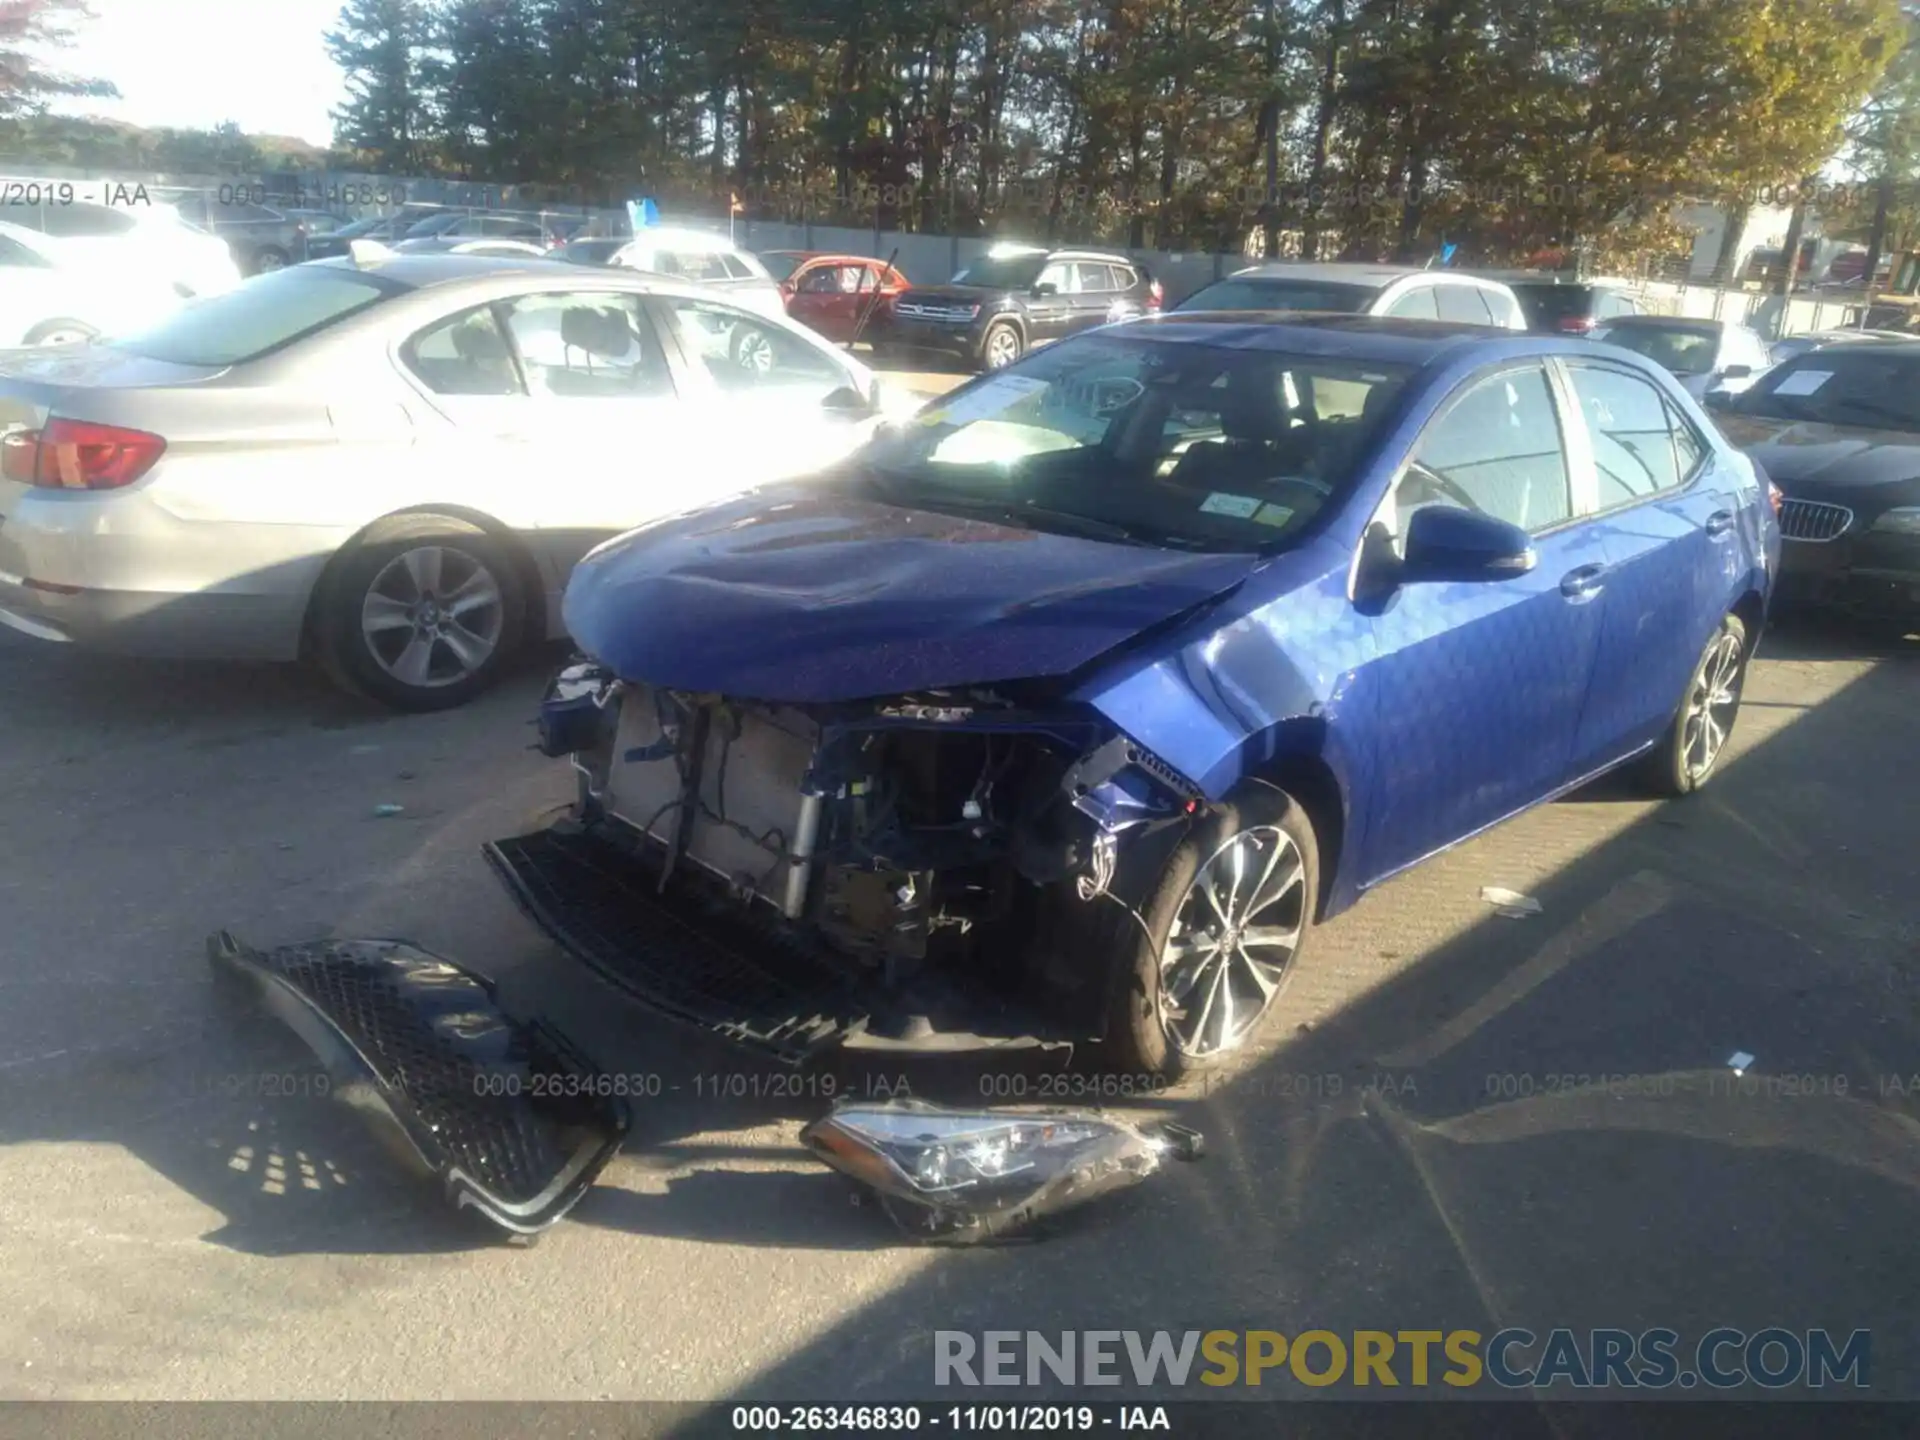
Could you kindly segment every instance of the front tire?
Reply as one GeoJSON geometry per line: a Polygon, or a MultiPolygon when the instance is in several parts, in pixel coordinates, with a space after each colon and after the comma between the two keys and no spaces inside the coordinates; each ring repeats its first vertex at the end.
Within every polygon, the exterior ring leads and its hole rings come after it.
{"type": "Polygon", "coordinates": [[[1158,871],[1126,887],[1140,900],[1121,933],[1118,969],[1109,1011],[1107,1040],[1118,1070],[1176,1079],[1220,1063],[1249,1044],[1270,1020],[1296,971],[1313,921],[1319,884],[1317,846],[1310,820],[1299,802],[1275,787],[1249,782],[1197,824],[1168,852],[1150,859],[1158,871]]]}
{"type": "Polygon", "coordinates": [[[1743,621],[1731,614],[1725,617],[1697,662],[1681,704],[1665,737],[1645,759],[1643,774],[1654,793],[1669,797],[1685,796],[1703,787],[1716,771],[1737,717],[1749,657],[1748,638],[1743,621]]]}
{"type": "Polygon", "coordinates": [[[988,327],[981,344],[981,367],[983,371],[994,371],[1004,368],[1018,360],[1024,351],[1023,339],[1017,326],[1008,321],[997,321],[988,327]]]}
{"type": "Polygon", "coordinates": [[[316,636],[322,663],[336,682],[399,710],[418,713],[457,708],[492,685],[523,638],[527,597],[517,568],[502,542],[476,526],[447,516],[417,514],[381,522],[341,555],[323,588],[316,617],[316,636]]]}
{"type": "Polygon", "coordinates": [[[258,274],[269,273],[286,267],[291,259],[289,253],[277,247],[269,246],[257,251],[254,258],[253,273],[258,274]]]}

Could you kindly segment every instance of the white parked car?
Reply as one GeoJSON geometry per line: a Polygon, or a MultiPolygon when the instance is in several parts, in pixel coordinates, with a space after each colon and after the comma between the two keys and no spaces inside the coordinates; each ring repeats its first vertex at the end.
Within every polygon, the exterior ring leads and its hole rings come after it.
{"type": "Polygon", "coordinates": [[[138,202],[103,204],[75,199],[65,204],[52,201],[37,205],[8,205],[0,215],[5,222],[60,242],[61,248],[74,256],[179,286],[194,297],[220,293],[237,286],[243,277],[225,240],[186,223],[171,204],[138,202]]]}
{"type": "Polygon", "coordinates": [[[561,596],[574,563],[590,548],[637,525],[840,460],[911,399],[890,396],[867,367],[796,323],[742,311],[720,293],[647,275],[530,260],[388,252],[289,266],[187,307],[151,330],[75,350],[19,350],[0,358],[0,624],[47,642],[158,657],[319,659],[337,680],[401,709],[444,709],[484,689],[522,641],[562,636],[561,596]],[[727,337],[754,336],[768,363],[741,364],[727,337]]]}
{"type": "Polygon", "coordinates": [[[0,222],[0,347],[83,343],[101,335],[149,327],[187,303],[182,288],[147,272],[103,261],[94,253],[10,223],[0,222]]]}
{"type": "Polygon", "coordinates": [[[731,303],[760,314],[780,319],[787,311],[779,285],[756,255],[737,248],[726,236],[698,230],[672,227],[652,227],[642,230],[606,263],[615,266],[647,271],[718,290],[731,303]]]}

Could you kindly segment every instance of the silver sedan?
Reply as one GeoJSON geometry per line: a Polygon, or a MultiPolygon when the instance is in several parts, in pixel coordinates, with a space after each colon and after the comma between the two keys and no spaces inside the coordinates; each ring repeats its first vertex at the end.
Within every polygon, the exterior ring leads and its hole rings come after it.
{"type": "Polygon", "coordinates": [[[798,326],[733,306],[710,290],[630,272],[470,256],[386,253],[289,267],[192,306],[149,331],[78,350],[0,352],[0,623],[48,642],[160,657],[318,659],[340,681],[401,709],[445,709],[484,689],[518,643],[561,633],[559,598],[574,562],[596,543],[646,521],[832,463],[865,440],[884,410],[907,409],[865,366],[798,326]]]}

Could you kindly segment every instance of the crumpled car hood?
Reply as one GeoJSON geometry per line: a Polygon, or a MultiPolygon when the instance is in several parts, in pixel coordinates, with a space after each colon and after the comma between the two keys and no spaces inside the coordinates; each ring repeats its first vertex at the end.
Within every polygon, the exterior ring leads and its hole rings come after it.
{"type": "Polygon", "coordinates": [[[1046,533],[874,502],[806,487],[780,487],[645,527],[596,550],[576,568],[564,600],[564,620],[577,645],[623,678],[667,688],[791,703],[828,703],[924,690],[1067,674],[1151,627],[1234,588],[1260,561],[1251,555],[1189,554],[1046,533]]]}

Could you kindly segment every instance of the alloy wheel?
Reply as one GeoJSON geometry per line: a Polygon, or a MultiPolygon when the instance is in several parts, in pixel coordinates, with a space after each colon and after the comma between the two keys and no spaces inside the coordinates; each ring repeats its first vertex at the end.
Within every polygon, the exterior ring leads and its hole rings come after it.
{"type": "Polygon", "coordinates": [[[994,330],[987,340],[986,363],[988,369],[998,369],[1010,364],[1018,357],[1019,339],[1013,330],[1004,325],[994,330]]]}
{"type": "Polygon", "coordinates": [[[367,650],[386,672],[403,684],[417,688],[436,688],[459,683],[482,668],[498,648],[506,618],[500,582],[480,560],[461,549],[427,544],[404,551],[382,568],[370,586],[362,604],[361,627],[367,650]]]}
{"type": "Polygon", "coordinates": [[[1682,731],[1682,755],[1688,778],[1696,784],[1713,768],[1724,746],[1738,708],[1742,677],[1742,645],[1738,635],[1726,631],[1719,637],[1698,668],[1689,694],[1682,731]]]}
{"type": "Polygon", "coordinates": [[[1183,1055],[1197,1060],[1237,1048],[1251,1035],[1275,1001],[1300,942],[1308,914],[1303,857],[1293,839],[1280,828],[1264,824],[1233,835],[1200,865],[1178,909],[1160,958],[1159,1018],[1167,1042],[1183,1055]]]}
{"type": "Polygon", "coordinates": [[[749,330],[741,335],[735,345],[735,358],[740,365],[759,374],[765,374],[771,369],[773,361],[773,349],[771,343],[761,331],[749,330]]]}

